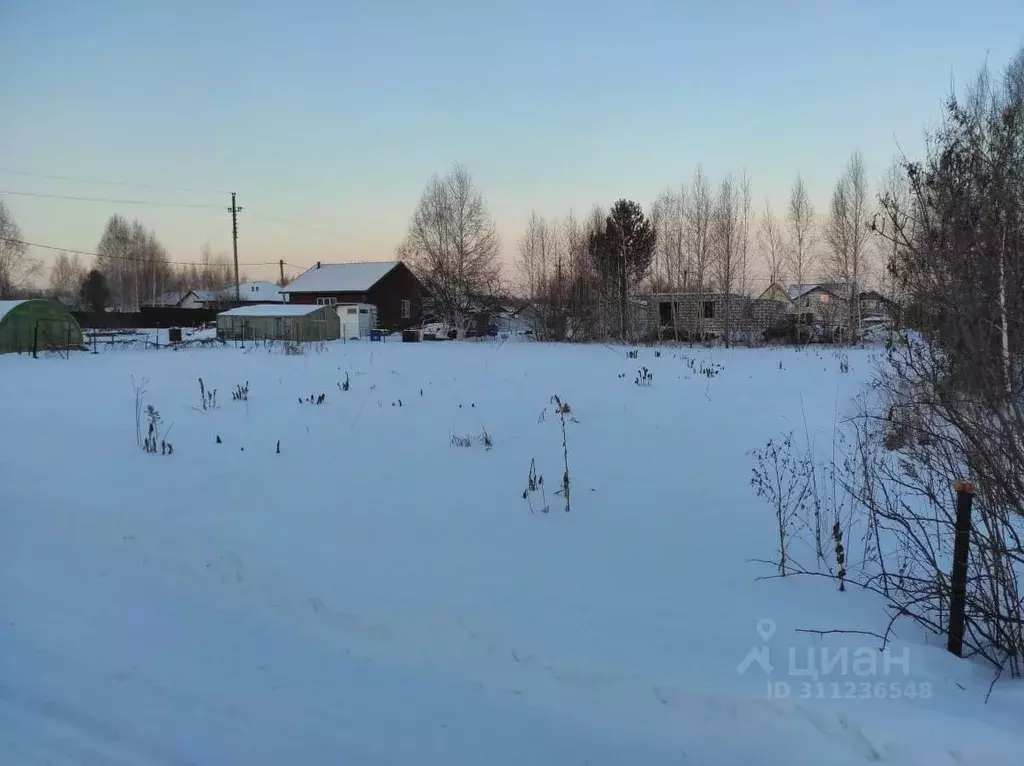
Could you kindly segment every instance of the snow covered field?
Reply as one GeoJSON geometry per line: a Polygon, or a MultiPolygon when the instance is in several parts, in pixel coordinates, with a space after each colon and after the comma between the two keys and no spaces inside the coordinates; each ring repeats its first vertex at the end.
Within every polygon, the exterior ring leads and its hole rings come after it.
{"type": "Polygon", "coordinates": [[[762,579],[775,548],[772,512],[750,487],[751,449],[791,428],[829,449],[836,418],[870,374],[872,353],[851,351],[848,375],[828,351],[641,349],[637,360],[618,347],[491,343],[388,343],[336,343],[295,356],[259,347],[111,351],[60,358],[0,357],[0,558],[0,762],[15,764],[674,764],[813,766],[868,763],[989,766],[1022,763],[1024,695],[1018,685],[1000,682],[985,705],[990,672],[947,655],[935,639],[906,623],[884,658],[871,636],[809,634],[797,629],[885,630],[888,615],[877,597],[855,590],[840,594],[828,579],[762,579]],[[145,402],[158,409],[173,455],[146,454],[137,445],[132,379],[147,379],[145,402]],[[555,492],[563,471],[562,433],[552,394],[572,407],[567,432],[572,511],[555,492]],[[523,496],[532,459],[543,476],[550,513],[532,513],[523,496]],[[837,663],[820,678],[797,674],[814,665],[823,670],[845,650],[849,659],[877,658],[870,672],[837,663]],[[217,393],[217,408],[202,409],[198,378],[217,393]],[[232,401],[230,391],[249,382],[248,401],[232,401]],[[649,387],[633,384],[640,366],[653,375],[649,387]]]}

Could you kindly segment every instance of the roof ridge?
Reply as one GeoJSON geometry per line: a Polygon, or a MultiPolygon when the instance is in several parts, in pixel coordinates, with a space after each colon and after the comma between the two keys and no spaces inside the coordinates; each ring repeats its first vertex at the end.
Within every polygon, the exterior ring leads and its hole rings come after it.
{"type": "MultiPolygon", "coordinates": [[[[348,265],[371,264],[399,263],[398,259],[391,259],[387,260],[370,260],[348,261],[325,262],[321,262],[321,267],[326,266],[343,266],[348,265]]],[[[315,264],[308,268],[316,268],[315,264]]]]}

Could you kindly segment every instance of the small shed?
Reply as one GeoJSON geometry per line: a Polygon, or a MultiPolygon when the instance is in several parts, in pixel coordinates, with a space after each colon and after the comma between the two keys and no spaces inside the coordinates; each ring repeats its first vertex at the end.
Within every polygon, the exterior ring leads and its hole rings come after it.
{"type": "Polygon", "coordinates": [[[311,342],[333,340],[341,338],[338,316],[333,307],[320,305],[286,304],[262,304],[243,306],[217,314],[217,337],[227,340],[276,340],[298,342],[311,342]]]}
{"type": "Polygon", "coordinates": [[[43,350],[78,348],[83,344],[82,330],[77,321],[65,307],[54,301],[39,299],[0,301],[0,353],[13,353],[30,352],[34,349],[43,350]]]}
{"type": "Polygon", "coordinates": [[[359,303],[357,304],[339,304],[335,307],[341,323],[342,331],[342,336],[345,340],[366,338],[370,335],[371,330],[377,329],[377,307],[371,304],[359,303]]]}

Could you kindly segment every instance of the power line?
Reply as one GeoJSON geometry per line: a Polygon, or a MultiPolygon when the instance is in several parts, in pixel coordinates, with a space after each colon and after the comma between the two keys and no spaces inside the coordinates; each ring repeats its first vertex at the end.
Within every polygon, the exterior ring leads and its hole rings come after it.
{"type": "Polygon", "coordinates": [[[46,198],[76,201],[121,204],[189,208],[220,209],[220,206],[209,204],[164,202],[141,200],[130,200],[72,196],[14,191],[0,190],[0,194],[41,198],[46,198]]]}
{"type": "MultiPolygon", "coordinates": [[[[0,241],[9,242],[54,251],[114,260],[134,261],[138,259],[125,256],[118,256],[68,248],[59,247],[10,238],[0,237],[0,241]]],[[[208,267],[220,267],[222,264],[216,264],[188,261],[184,262],[174,261],[163,261],[169,265],[208,267]]],[[[279,262],[252,262],[250,263],[240,263],[239,266],[277,266],[279,262]]]]}
{"type": "MultiPolygon", "coordinates": [[[[182,187],[157,184],[147,184],[92,178],[39,173],[18,170],[7,168],[0,168],[0,175],[12,175],[26,177],[133,188],[171,191],[187,193],[206,194],[231,194],[230,190],[182,187]]],[[[333,232],[296,221],[294,218],[288,219],[257,213],[258,217],[284,225],[330,235],[335,236],[333,232]]],[[[74,199],[55,195],[31,195],[35,196],[52,196],[63,199],[74,199]]],[[[127,204],[143,204],[140,202],[133,202],[123,201],[127,204]]],[[[12,194],[24,194],[29,197],[28,193],[6,192],[12,194]]],[[[155,203],[151,204],[177,204],[175,203],[155,203]]]]}
{"type": "Polygon", "coordinates": [[[119,181],[38,173],[0,168],[0,174],[68,181],[74,182],[147,189],[173,191],[189,193],[229,193],[222,190],[212,189],[201,189],[150,184],[142,184],[119,181]]]}
{"type": "MultiPolygon", "coordinates": [[[[0,194],[29,197],[100,203],[172,207],[198,209],[219,209],[218,205],[199,203],[183,203],[142,200],[131,200],[63,195],[5,190],[0,190],[0,194]]],[[[333,237],[337,235],[325,229],[257,211],[249,211],[255,212],[257,217],[273,223],[304,230],[314,233],[333,237]]],[[[143,188],[172,188],[155,186],[143,188]]],[[[197,190],[178,189],[182,191],[195,191],[197,190]]]]}

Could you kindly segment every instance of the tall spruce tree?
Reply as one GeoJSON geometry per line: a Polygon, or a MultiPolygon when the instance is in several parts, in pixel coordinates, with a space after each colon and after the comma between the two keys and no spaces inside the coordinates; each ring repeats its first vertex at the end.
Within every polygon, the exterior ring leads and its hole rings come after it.
{"type": "Polygon", "coordinates": [[[592,231],[588,243],[588,252],[601,282],[603,292],[607,295],[618,294],[620,334],[623,341],[627,335],[628,298],[629,288],[639,283],[647,274],[652,264],[656,243],[656,230],[639,203],[621,198],[613,205],[602,230],[592,231]]]}

